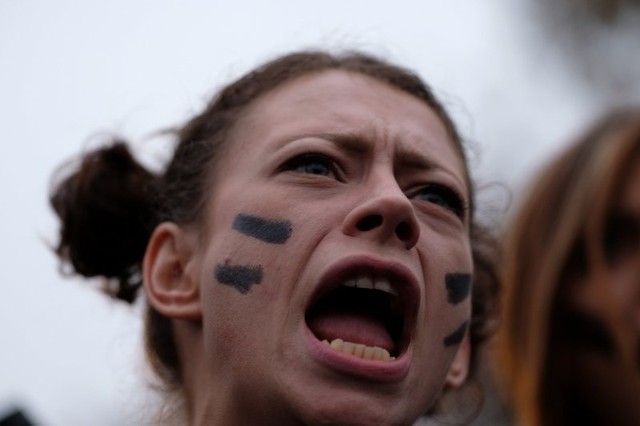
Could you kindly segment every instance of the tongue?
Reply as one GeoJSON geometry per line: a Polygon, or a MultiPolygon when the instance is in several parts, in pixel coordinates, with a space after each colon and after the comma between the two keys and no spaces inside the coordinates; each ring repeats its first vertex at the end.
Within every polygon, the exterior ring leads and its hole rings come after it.
{"type": "Polygon", "coordinates": [[[341,312],[334,312],[316,316],[310,319],[308,324],[310,328],[319,340],[327,339],[330,342],[335,339],[340,339],[354,343],[358,343],[370,346],[377,346],[383,348],[392,353],[394,349],[394,344],[392,339],[385,327],[376,319],[361,313],[341,312]]]}

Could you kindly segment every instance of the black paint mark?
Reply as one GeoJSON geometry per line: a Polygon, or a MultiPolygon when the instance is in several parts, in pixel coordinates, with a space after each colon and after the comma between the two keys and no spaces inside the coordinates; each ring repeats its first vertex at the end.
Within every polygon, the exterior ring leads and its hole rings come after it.
{"type": "Polygon", "coordinates": [[[443,339],[445,347],[448,347],[456,345],[462,342],[466,333],[469,323],[468,319],[455,331],[443,339]]]}
{"type": "Polygon", "coordinates": [[[216,265],[214,273],[216,280],[222,284],[228,285],[233,287],[243,294],[247,294],[249,291],[252,285],[260,284],[262,280],[262,266],[256,266],[222,265],[216,265]]]}
{"type": "Polygon", "coordinates": [[[445,276],[446,287],[448,294],[448,302],[455,305],[465,300],[469,296],[472,284],[472,275],[468,273],[450,273],[445,276]]]}
{"type": "Polygon", "coordinates": [[[283,244],[288,240],[291,235],[292,231],[291,223],[287,221],[276,221],[243,214],[238,214],[233,223],[232,228],[246,235],[263,241],[268,243],[277,244],[283,244]]]}

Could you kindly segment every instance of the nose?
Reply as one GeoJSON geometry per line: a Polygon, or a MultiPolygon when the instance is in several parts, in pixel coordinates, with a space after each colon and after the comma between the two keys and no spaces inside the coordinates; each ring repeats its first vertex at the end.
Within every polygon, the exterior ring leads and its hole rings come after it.
{"type": "Polygon", "coordinates": [[[420,227],[412,203],[394,181],[392,185],[387,185],[383,187],[378,186],[372,197],[367,197],[364,202],[357,204],[347,215],[343,223],[343,233],[350,236],[367,238],[382,244],[396,244],[408,250],[416,245],[420,236],[420,227]]]}

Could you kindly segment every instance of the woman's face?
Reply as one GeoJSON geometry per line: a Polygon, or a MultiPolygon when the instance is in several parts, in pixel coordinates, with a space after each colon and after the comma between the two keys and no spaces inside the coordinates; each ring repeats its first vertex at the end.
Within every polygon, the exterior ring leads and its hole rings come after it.
{"type": "MultiPolygon", "coordinates": [[[[606,226],[604,249],[608,264],[608,276],[610,280],[606,285],[606,290],[609,291],[616,310],[622,315],[623,323],[628,325],[627,334],[630,338],[638,342],[636,350],[640,351],[640,154],[631,163],[628,172],[620,188],[606,226]]],[[[606,306],[596,283],[587,278],[585,283],[579,287],[575,296],[577,307],[601,318],[606,316],[605,310],[606,306]]]]}
{"type": "Polygon", "coordinates": [[[199,379],[211,390],[194,396],[200,400],[231,400],[232,415],[249,422],[252,416],[280,416],[279,425],[294,420],[306,423],[345,422],[378,424],[411,422],[429,406],[441,390],[470,320],[470,290],[473,267],[469,238],[468,191],[464,165],[438,116],[420,100],[368,77],[342,71],[327,71],[298,78],[256,100],[231,132],[229,148],[216,171],[205,216],[206,230],[196,263],[201,296],[204,368],[199,379]]]}
{"type": "Polygon", "coordinates": [[[614,297],[619,307],[624,313],[625,322],[628,322],[635,335],[636,340],[640,343],[640,155],[638,155],[630,168],[621,192],[621,196],[614,212],[614,217],[609,226],[612,247],[607,247],[610,251],[612,280],[612,288],[614,292],[614,297]]]}

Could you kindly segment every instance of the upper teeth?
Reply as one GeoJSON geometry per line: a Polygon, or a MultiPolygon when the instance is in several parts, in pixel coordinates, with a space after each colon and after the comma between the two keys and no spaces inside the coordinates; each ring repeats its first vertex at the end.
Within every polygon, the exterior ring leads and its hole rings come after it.
{"type": "Polygon", "coordinates": [[[342,285],[349,287],[354,287],[370,289],[374,289],[386,292],[398,297],[398,292],[392,287],[388,279],[384,277],[375,277],[366,275],[362,275],[355,278],[344,281],[342,285]]]}

